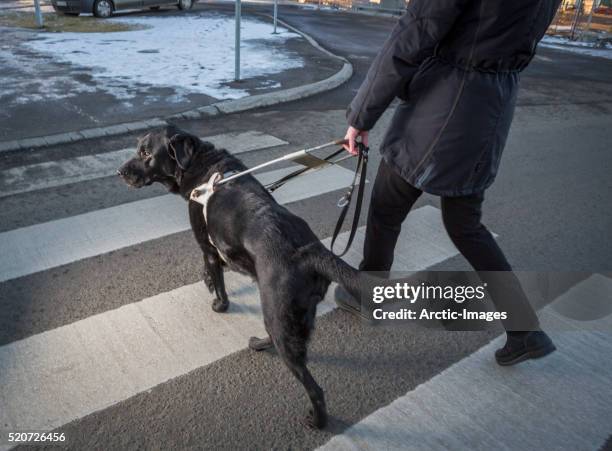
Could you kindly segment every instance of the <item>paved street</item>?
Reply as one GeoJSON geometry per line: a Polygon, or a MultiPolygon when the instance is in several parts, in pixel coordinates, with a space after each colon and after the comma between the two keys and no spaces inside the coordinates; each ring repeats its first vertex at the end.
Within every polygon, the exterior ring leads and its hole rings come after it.
{"type": "MultiPolygon", "coordinates": [[[[612,315],[584,323],[561,316],[555,306],[567,300],[606,296],[611,292],[612,166],[610,127],[612,116],[612,61],[542,48],[522,78],[522,92],[498,179],[486,196],[484,219],[517,271],[590,272],[539,312],[557,345],[558,353],[511,368],[497,367],[492,355],[501,342],[501,329],[485,332],[445,332],[418,327],[370,327],[336,308],[330,296],[319,307],[316,327],[309,351],[311,372],[325,391],[331,422],[323,432],[306,429],[300,422],[308,407],[304,392],[274,352],[254,353],[245,348],[249,336],[264,334],[257,290],[249,279],[226,272],[231,308],[223,315],[211,311],[212,297],[201,282],[202,258],[189,227],[185,203],[158,187],[128,189],[113,172],[135,146],[136,133],[26,151],[0,152],[0,430],[52,430],[65,433],[69,449],[372,449],[585,450],[612,449],[612,315]]],[[[304,9],[283,5],[279,17],[353,64],[354,76],[338,89],[303,100],[238,114],[178,122],[179,126],[228,149],[251,166],[300,148],[342,137],[346,127],[344,112],[395,19],[304,9]]],[[[394,268],[399,271],[469,269],[444,232],[437,198],[425,195],[418,201],[403,228],[394,268]]],[[[352,179],[354,161],[291,182],[274,194],[278,201],[306,220],[322,241],[331,237],[338,212],[335,204],[352,179]]],[[[389,110],[373,131],[366,203],[380,158],[376,150],[393,112],[389,110]]],[[[259,180],[273,180],[291,169],[289,164],[260,172],[259,180]]],[[[363,226],[346,260],[357,265],[363,237],[363,226]]],[[[246,13],[264,13],[263,6],[243,5],[246,13]]],[[[214,6],[230,12],[231,5],[214,6]]]]}

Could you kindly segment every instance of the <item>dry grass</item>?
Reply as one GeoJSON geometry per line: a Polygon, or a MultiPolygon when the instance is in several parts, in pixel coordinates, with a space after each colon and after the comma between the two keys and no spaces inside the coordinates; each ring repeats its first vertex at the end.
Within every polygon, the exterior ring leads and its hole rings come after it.
{"type": "MultiPolygon", "coordinates": [[[[43,13],[44,25],[44,30],[50,32],[111,32],[126,31],[146,28],[146,27],[112,21],[86,16],[80,17],[68,16],[52,13],[43,13]]],[[[0,13],[0,26],[38,29],[36,24],[34,12],[12,11],[0,13]]]]}

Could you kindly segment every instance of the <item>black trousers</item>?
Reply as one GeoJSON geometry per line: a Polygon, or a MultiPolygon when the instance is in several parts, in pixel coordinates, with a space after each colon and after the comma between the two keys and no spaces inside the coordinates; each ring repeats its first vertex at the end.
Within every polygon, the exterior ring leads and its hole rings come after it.
{"type": "MultiPolygon", "coordinates": [[[[445,228],[450,238],[459,251],[476,271],[483,272],[478,274],[488,285],[488,291],[498,311],[512,312],[512,321],[503,322],[506,330],[537,330],[539,326],[538,320],[517,278],[511,273],[512,269],[505,256],[490,232],[481,222],[484,193],[460,197],[442,197],[441,201],[442,217],[445,228]],[[495,272],[506,272],[495,281],[495,272]]],[[[401,228],[402,223],[422,192],[405,181],[382,160],[374,183],[368,217],[364,248],[364,258],[359,268],[365,271],[390,272],[394,257],[394,251],[401,228]]]]}

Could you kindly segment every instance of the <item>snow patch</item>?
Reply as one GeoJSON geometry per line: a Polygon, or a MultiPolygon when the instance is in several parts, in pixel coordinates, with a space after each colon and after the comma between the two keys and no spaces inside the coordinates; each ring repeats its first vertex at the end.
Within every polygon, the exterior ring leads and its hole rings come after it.
{"type": "MultiPolygon", "coordinates": [[[[542,42],[548,44],[558,44],[579,47],[592,48],[590,49],[596,48],[593,42],[579,41],[573,41],[568,38],[560,36],[551,36],[547,35],[543,37],[542,42]]],[[[603,49],[612,49],[612,43],[605,43],[603,49]]]]}
{"type": "Polygon", "coordinates": [[[52,57],[47,56],[43,57],[32,53],[12,44],[0,45],[0,109],[0,113],[6,114],[2,107],[25,105],[34,102],[43,102],[73,98],[83,94],[100,92],[112,96],[121,101],[125,108],[133,105],[128,101],[138,94],[137,88],[128,85],[120,79],[112,81],[102,85],[95,82],[91,77],[91,73],[82,67],[69,70],[54,62],[52,57]]]}
{"type": "MultiPolygon", "coordinates": [[[[174,98],[180,102],[181,94],[200,93],[219,99],[235,99],[247,96],[248,92],[235,86],[225,85],[234,79],[234,19],[226,16],[206,14],[163,17],[115,18],[107,20],[150,27],[142,30],[107,33],[63,33],[55,35],[41,34],[42,39],[25,43],[31,50],[52,56],[54,61],[64,61],[75,65],[94,69],[92,74],[97,88],[113,93],[117,85],[137,87],[173,87],[179,95],[174,98]]],[[[280,34],[272,35],[273,25],[261,21],[243,18],[241,30],[242,39],[241,52],[241,75],[243,79],[280,73],[289,69],[303,67],[303,60],[298,56],[288,52],[281,47],[288,39],[302,39],[298,34],[279,27],[280,34]]],[[[119,95],[125,98],[130,98],[129,90],[124,89],[119,95]]]]}
{"type": "Polygon", "coordinates": [[[335,8],[327,6],[321,5],[321,6],[313,4],[307,3],[303,3],[305,4],[301,4],[298,6],[302,9],[311,10],[332,11],[339,11],[339,8],[335,8]]]}
{"type": "Polygon", "coordinates": [[[556,36],[544,36],[539,45],[543,47],[583,55],[599,57],[608,59],[612,59],[612,44],[606,43],[604,48],[595,48],[592,42],[576,41],[572,41],[567,38],[556,36]]]}
{"type": "Polygon", "coordinates": [[[274,89],[279,88],[282,86],[280,82],[275,82],[271,80],[268,80],[255,89],[258,90],[274,89]]]}

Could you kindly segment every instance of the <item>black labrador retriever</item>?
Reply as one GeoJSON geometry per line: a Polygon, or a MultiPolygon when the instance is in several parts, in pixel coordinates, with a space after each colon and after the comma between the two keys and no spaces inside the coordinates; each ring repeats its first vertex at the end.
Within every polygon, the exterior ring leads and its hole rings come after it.
{"type": "Polygon", "coordinates": [[[202,205],[190,199],[191,190],[208,181],[215,172],[221,174],[247,169],[242,163],[228,152],[172,126],[148,134],[138,140],[136,155],[121,166],[118,172],[127,184],[138,188],[157,182],[189,201],[189,214],[192,229],[204,255],[204,279],[210,291],[216,295],[212,305],[214,311],[223,312],[228,309],[229,303],[224,284],[223,266],[250,276],[257,282],[259,288],[265,327],[269,336],[262,339],[251,337],[249,347],[254,350],[261,350],[274,346],[284,362],[305,388],[313,407],[306,421],[307,425],[318,428],[325,427],[327,416],[323,392],[306,367],[308,340],[314,325],[317,304],[323,299],[331,280],[341,283],[355,296],[361,296],[360,273],[335,256],[323,246],[305,221],[278,204],[267,190],[252,175],[245,175],[216,188],[207,205],[207,218],[204,217],[202,205]]]}

